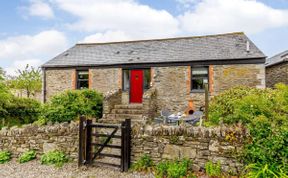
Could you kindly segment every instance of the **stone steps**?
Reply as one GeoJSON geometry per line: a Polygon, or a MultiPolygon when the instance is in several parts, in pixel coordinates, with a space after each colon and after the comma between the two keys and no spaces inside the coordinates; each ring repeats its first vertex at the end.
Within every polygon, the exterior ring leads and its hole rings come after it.
{"type": "Polygon", "coordinates": [[[143,113],[144,113],[142,104],[122,104],[120,105],[115,105],[113,109],[112,108],[111,113],[105,115],[105,122],[107,123],[111,122],[110,123],[120,122],[119,123],[125,120],[126,119],[131,119],[132,124],[133,123],[135,122],[139,122],[143,121],[143,113]]]}
{"type": "Polygon", "coordinates": [[[129,119],[133,120],[142,119],[142,113],[141,115],[139,114],[109,114],[105,117],[108,119],[115,119],[117,120],[122,119],[126,120],[124,119],[129,119]]]}
{"type": "Polygon", "coordinates": [[[143,110],[141,109],[112,109],[111,114],[128,114],[137,115],[141,115],[143,114],[143,110]]]}
{"type": "Polygon", "coordinates": [[[115,107],[113,108],[118,109],[142,109],[143,105],[141,104],[125,104],[121,105],[115,105],[115,107]]]}

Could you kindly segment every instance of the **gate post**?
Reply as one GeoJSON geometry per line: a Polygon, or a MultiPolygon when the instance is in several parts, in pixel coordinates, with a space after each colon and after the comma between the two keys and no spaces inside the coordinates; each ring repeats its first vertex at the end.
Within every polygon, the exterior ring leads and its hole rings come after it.
{"type": "Polygon", "coordinates": [[[92,137],[91,138],[92,130],[92,126],[91,128],[92,120],[88,120],[90,119],[86,120],[86,159],[85,157],[86,163],[87,165],[91,164],[92,158],[91,147],[92,149],[91,145],[92,137]]]}
{"type": "Polygon", "coordinates": [[[127,153],[126,151],[127,159],[127,164],[126,162],[127,172],[130,167],[131,159],[130,161],[131,157],[131,119],[127,119],[125,120],[126,124],[126,131],[127,147],[127,153]]]}
{"type": "Polygon", "coordinates": [[[131,133],[130,135],[131,129],[131,120],[129,119],[125,119],[125,121],[121,123],[121,143],[122,147],[121,152],[121,171],[127,172],[130,166],[130,162],[131,146],[131,133]]]}
{"type": "Polygon", "coordinates": [[[79,141],[78,156],[78,166],[79,168],[82,164],[83,166],[84,160],[84,154],[85,156],[84,151],[84,145],[87,145],[83,142],[85,141],[84,136],[85,131],[84,124],[84,123],[86,120],[85,116],[80,116],[79,127],[79,141]]]}
{"type": "Polygon", "coordinates": [[[125,155],[124,157],[125,153],[125,148],[126,150],[125,145],[125,122],[121,122],[121,172],[124,172],[125,168],[124,169],[125,155]]]}

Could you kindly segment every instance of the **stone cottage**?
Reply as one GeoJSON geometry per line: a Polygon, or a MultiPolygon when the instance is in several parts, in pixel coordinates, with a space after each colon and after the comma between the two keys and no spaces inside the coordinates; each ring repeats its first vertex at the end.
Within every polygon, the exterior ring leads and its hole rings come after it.
{"type": "Polygon", "coordinates": [[[288,50],[285,51],[276,55],[272,57],[267,59],[266,64],[266,86],[269,87],[273,87],[275,84],[280,83],[280,82],[285,84],[288,85],[288,50]]]}
{"type": "Polygon", "coordinates": [[[245,34],[241,32],[224,34],[203,36],[131,41],[101,43],[77,44],[71,48],[49,61],[42,66],[44,77],[44,101],[48,101],[50,97],[65,90],[74,89],[81,89],[85,88],[94,89],[105,94],[104,109],[104,116],[111,118],[124,118],[139,119],[144,115],[150,116],[158,112],[163,108],[166,108],[176,112],[185,110],[189,104],[196,110],[204,104],[204,84],[208,83],[210,96],[213,96],[224,90],[235,86],[242,85],[260,88],[265,88],[265,56],[245,34]]]}

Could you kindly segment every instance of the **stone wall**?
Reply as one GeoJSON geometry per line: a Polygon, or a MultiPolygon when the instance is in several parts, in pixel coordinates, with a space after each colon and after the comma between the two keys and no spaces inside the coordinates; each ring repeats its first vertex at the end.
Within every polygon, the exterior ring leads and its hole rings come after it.
{"type": "Polygon", "coordinates": [[[177,127],[169,126],[145,126],[145,127],[133,126],[132,153],[132,161],[135,161],[145,154],[149,154],[154,162],[158,162],[165,159],[172,160],[180,158],[189,158],[193,160],[194,168],[197,170],[204,167],[205,163],[210,160],[214,162],[220,161],[223,171],[231,171],[238,174],[243,165],[237,161],[236,155],[241,149],[245,138],[248,134],[246,130],[239,127],[231,128],[221,127],[213,128],[193,127],[181,126],[177,127]]]}
{"type": "Polygon", "coordinates": [[[277,64],[272,66],[266,67],[266,86],[268,87],[272,87],[276,84],[281,82],[287,85],[288,85],[288,62],[282,62],[284,63],[277,64]]]}
{"type": "Polygon", "coordinates": [[[90,84],[92,86],[88,87],[91,89],[95,89],[100,92],[103,93],[105,93],[114,90],[120,89],[122,85],[120,85],[120,82],[122,70],[119,68],[107,68],[105,69],[90,69],[89,72],[90,73],[89,80],[91,81],[90,84]]]}
{"type": "MultiPolygon", "coordinates": [[[[188,101],[192,100],[197,111],[200,106],[204,106],[204,93],[193,93],[190,91],[191,85],[191,66],[172,66],[170,67],[152,67],[151,73],[152,77],[152,85],[157,91],[157,102],[158,113],[162,108],[167,108],[172,111],[177,112],[185,110],[188,105],[188,101]]],[[[263,88],[265,87],[265,68],[263,64],[241,64],[236,65],[214,65],[209,67],[209,72],[210,96],[214,96],[221,92],[234,86],[243,85],[252,87],[263,88]]],[[[113,90],[118,90],[122,88],[122,72],[121,68],[106,68],[100,69],[89,69],[89,79],[90,89],[95,89],[103,93],[106,93],[113,90]]],[[[47,98],[48,98],[57,93],[67,89],[75,89],[76,71],[75,69],[64,69],[62,70],[46,70],[46,82],[47,98]]],[[[127,91],[121,96],[123,104],[129,104],[129,96],[127,91]]]]}
{"type": "MultiPolygon", "coordinates": [[[[222,127],[212,128],[194,127],[185,125],[177,126],[168,126],[146,125],[137,123],[132,126],[132,145],[131,160],[135,161],[145,154],[149,154],[156,163],[162,160],[170,159],[171,160],[179,158],[188,158],[193,159],[194,169],[201,169],[209,159],[214,162],[220,161],[222,166],[223,170],[237,173],[242,169],[242,164],[237,161],[235,154],[241,150],[244,140],[249,133],[242,127],[222,127]]],[[[75,160],[78,158],[78,122],[65,123],[43,126],[27,125],[20,128],[14,127],[9,129],[3,128],[0,132],[0,150],[9,150],[12,154],[14,158],[25,151],[33,149],[39,154],[56,149],[64,152],[75,160]]],[[[103,152],[107,153],[120,154],[119,150],[105,148],[103,152]]],[[[113,139],[112,144],[120,144],[120,139],[113,139]]],[[[111,130],[108,131],[104,129],[97,131],[103,133],[111,133],[111,130]]]]}
{"type": "Polygon", "coordinates": [[[45,70],[46,74],[46,97],[48,101],[53,95],[54,95],[69,89],[74,89],[76,85],[75,81],[76,79],[76,73],[75,69],[62,69],[64,70],[57,69],[53,70],[51,69],[47,69],[45,70]]]}
{"type": "Polygon", "coordinates": [[[49,126],[49,125],[45,126],[25,125],[21,128],[13,127],[9,129],[3,127],[0,131],[0,150],[9,150],[12,154],[13,157],[17,157],[20,154],[28,150],[34,150],[38,153],[41,154],[48,151],[56,149],[64,152],[74,159],[77,159],[78,155],[78,123],[73,122],[69,124],[67,123],[58,124],[49,126]]]}
{"type": "MultiPolygon", "coordinates": [[[[157,91],[157,102],[158,108],[167,108],[175,112],[179,111],[183,111],[188,105],[188,101],[192,100],[196,109],[204,105],[205,99],[205,95],[203,92],[197,93],[190,92],[191,84],[190,66],[173,66],[171,67],[155,67],[154,69],[155,73],[153,79],[153,84],[157,91]]],[[[210,66],[209,73],[209,86],[210,96],[214,96],[227,89],[237,86],[241,85],[253,87],[258,88],[265,88],[265,68],[263,64],[239,64],[237,65],[216,65],[210,66]]]]}
{"type": "Polygon", "coordinates": [[[237,65],[215,65],[214,68],[214,91],[216,95],[220,92],[235,86],[243,85],[246,86],[260,88],[265,88],[265,69],[264,64],[257,64],[259,65],[251,64],[241,64],[237,65]]]}

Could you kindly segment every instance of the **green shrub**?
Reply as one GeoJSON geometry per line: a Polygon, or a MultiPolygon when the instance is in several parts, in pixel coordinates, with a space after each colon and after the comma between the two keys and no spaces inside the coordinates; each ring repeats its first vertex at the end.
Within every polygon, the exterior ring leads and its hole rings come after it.
{"type": "Polygon", "coordinates": [[[0,151],[0,164],[2,164],[8,162],[11,158],[11,153],[7,151],[0,151]]]}
{"type": "Polygon", "coordinates": [[[41,116],[42,117],[37,118],[39,119],[32,123],[39,126],[42,126],[46,124],[47,122],[45,118],[41,116]]]}
{"type": "Polygon", "coordinates": [[[269,178],[286,178],[288,177],[281,168],[277,167],[277,166],[265,164],[266,165],[258,164],[251,164],[247,166],[246,166],[245,170],[247,173],[243,176],[246,178],[269,178]]]}
{"type": "Polygon", "coordinates": [[[275,89],[258,89],[246,87],[238,87],[227,90],[212,99],[210,103],[209,117],[211,122],[217,125],[220,121],[227,124],[233,124],[239,122],[246,124],[251,123],[254,118],[258,116],[262,115],[280,124],[287,122],[288,106],[288,86],[282,84],[278,84],[275,89]]]}
{"type": "Polygon", "coordinates": [[[55,165],[57,167],[62,167],[64,163],[68,162],[68,158],[67,157],[63,152],[57,151],[51,151],[41,156],[41,164],[51,165],[55,165]]]}
{"type": "Polygon", "coordinates": [[[8,113],[6,119],[8,127],[9,126],[16,125],[20,125],[32,123],[37,120],[41,114],[41,103],[33,99],[27,98],[23,98],[13,97],[13,98],[10,104],[7,105],[6,109],[8,113]],[[13,123],[14,120],[14,125],[13,123]]]}
{"type": "Polygon", "coordinates": [[[207,175],[212,177],[217,176],[217,177],[221,176],[221,165],[219,161],[218,160],[217,164],[213,163],[212,161],[208,161],[205,165],[205,170],[207,175]]]}
{"type": "Polygon", "coordinates": [[[81,115],[85,115],[89,117],[92,117],[101,118],[102,114],[102,112],[103,96],[99,93],[93,90],[75,90],[71,91],[67,91],[57,95],[51,98],[50,102],[45,105],[45,108],[44,115],[47,120],[47,121],[58,122],[64,122],[73,120],[77,118],[81,115]]]}
{"type": "Polygon", "coordinates": [[[132,165],[132,170],[137,171],[145,171],[143,172],[151,171],[154,165],[153,161],[149,155],[148,154],[144,154],[141,158],[132,165]]]}
{"type": "Polygon", "coordinates": [[[277,170],[282,170],[284,174],[288,174],[288,116],[288,86],[283,84],[277,84],[274,89],[256,89],[244,87],[239,87],[228,90],[219,95],[214,97],[211,102],[209,114],[210,114],[210,120],[213,124],[217,124],[221,121],[226,124],[233,124],[241,122],[250,130],[250,137],[246,141],[241,155],[241,160],[246,164],[255,164],[259,167],[263,167],[266,171],[265,165],[272,165],[277,170]]]}
{"type": "Polygon", "coordinates": [[[155,174],[157,178],[167,177],[170,178],[189,177],[189,176],[192,177],[191,173],[189,172],[192,164],[191,160],[187,159],[181,159],[183,160],[167,161],[163,161],[156,165],[155,170],[155,174]]]}
{"type": "Polygon", "coordinates": [[[19,162],[22,163],[24,163],[32,160],[36,158],[36,152],[33,150],[25,152],[19,157],[19,162]]]}

